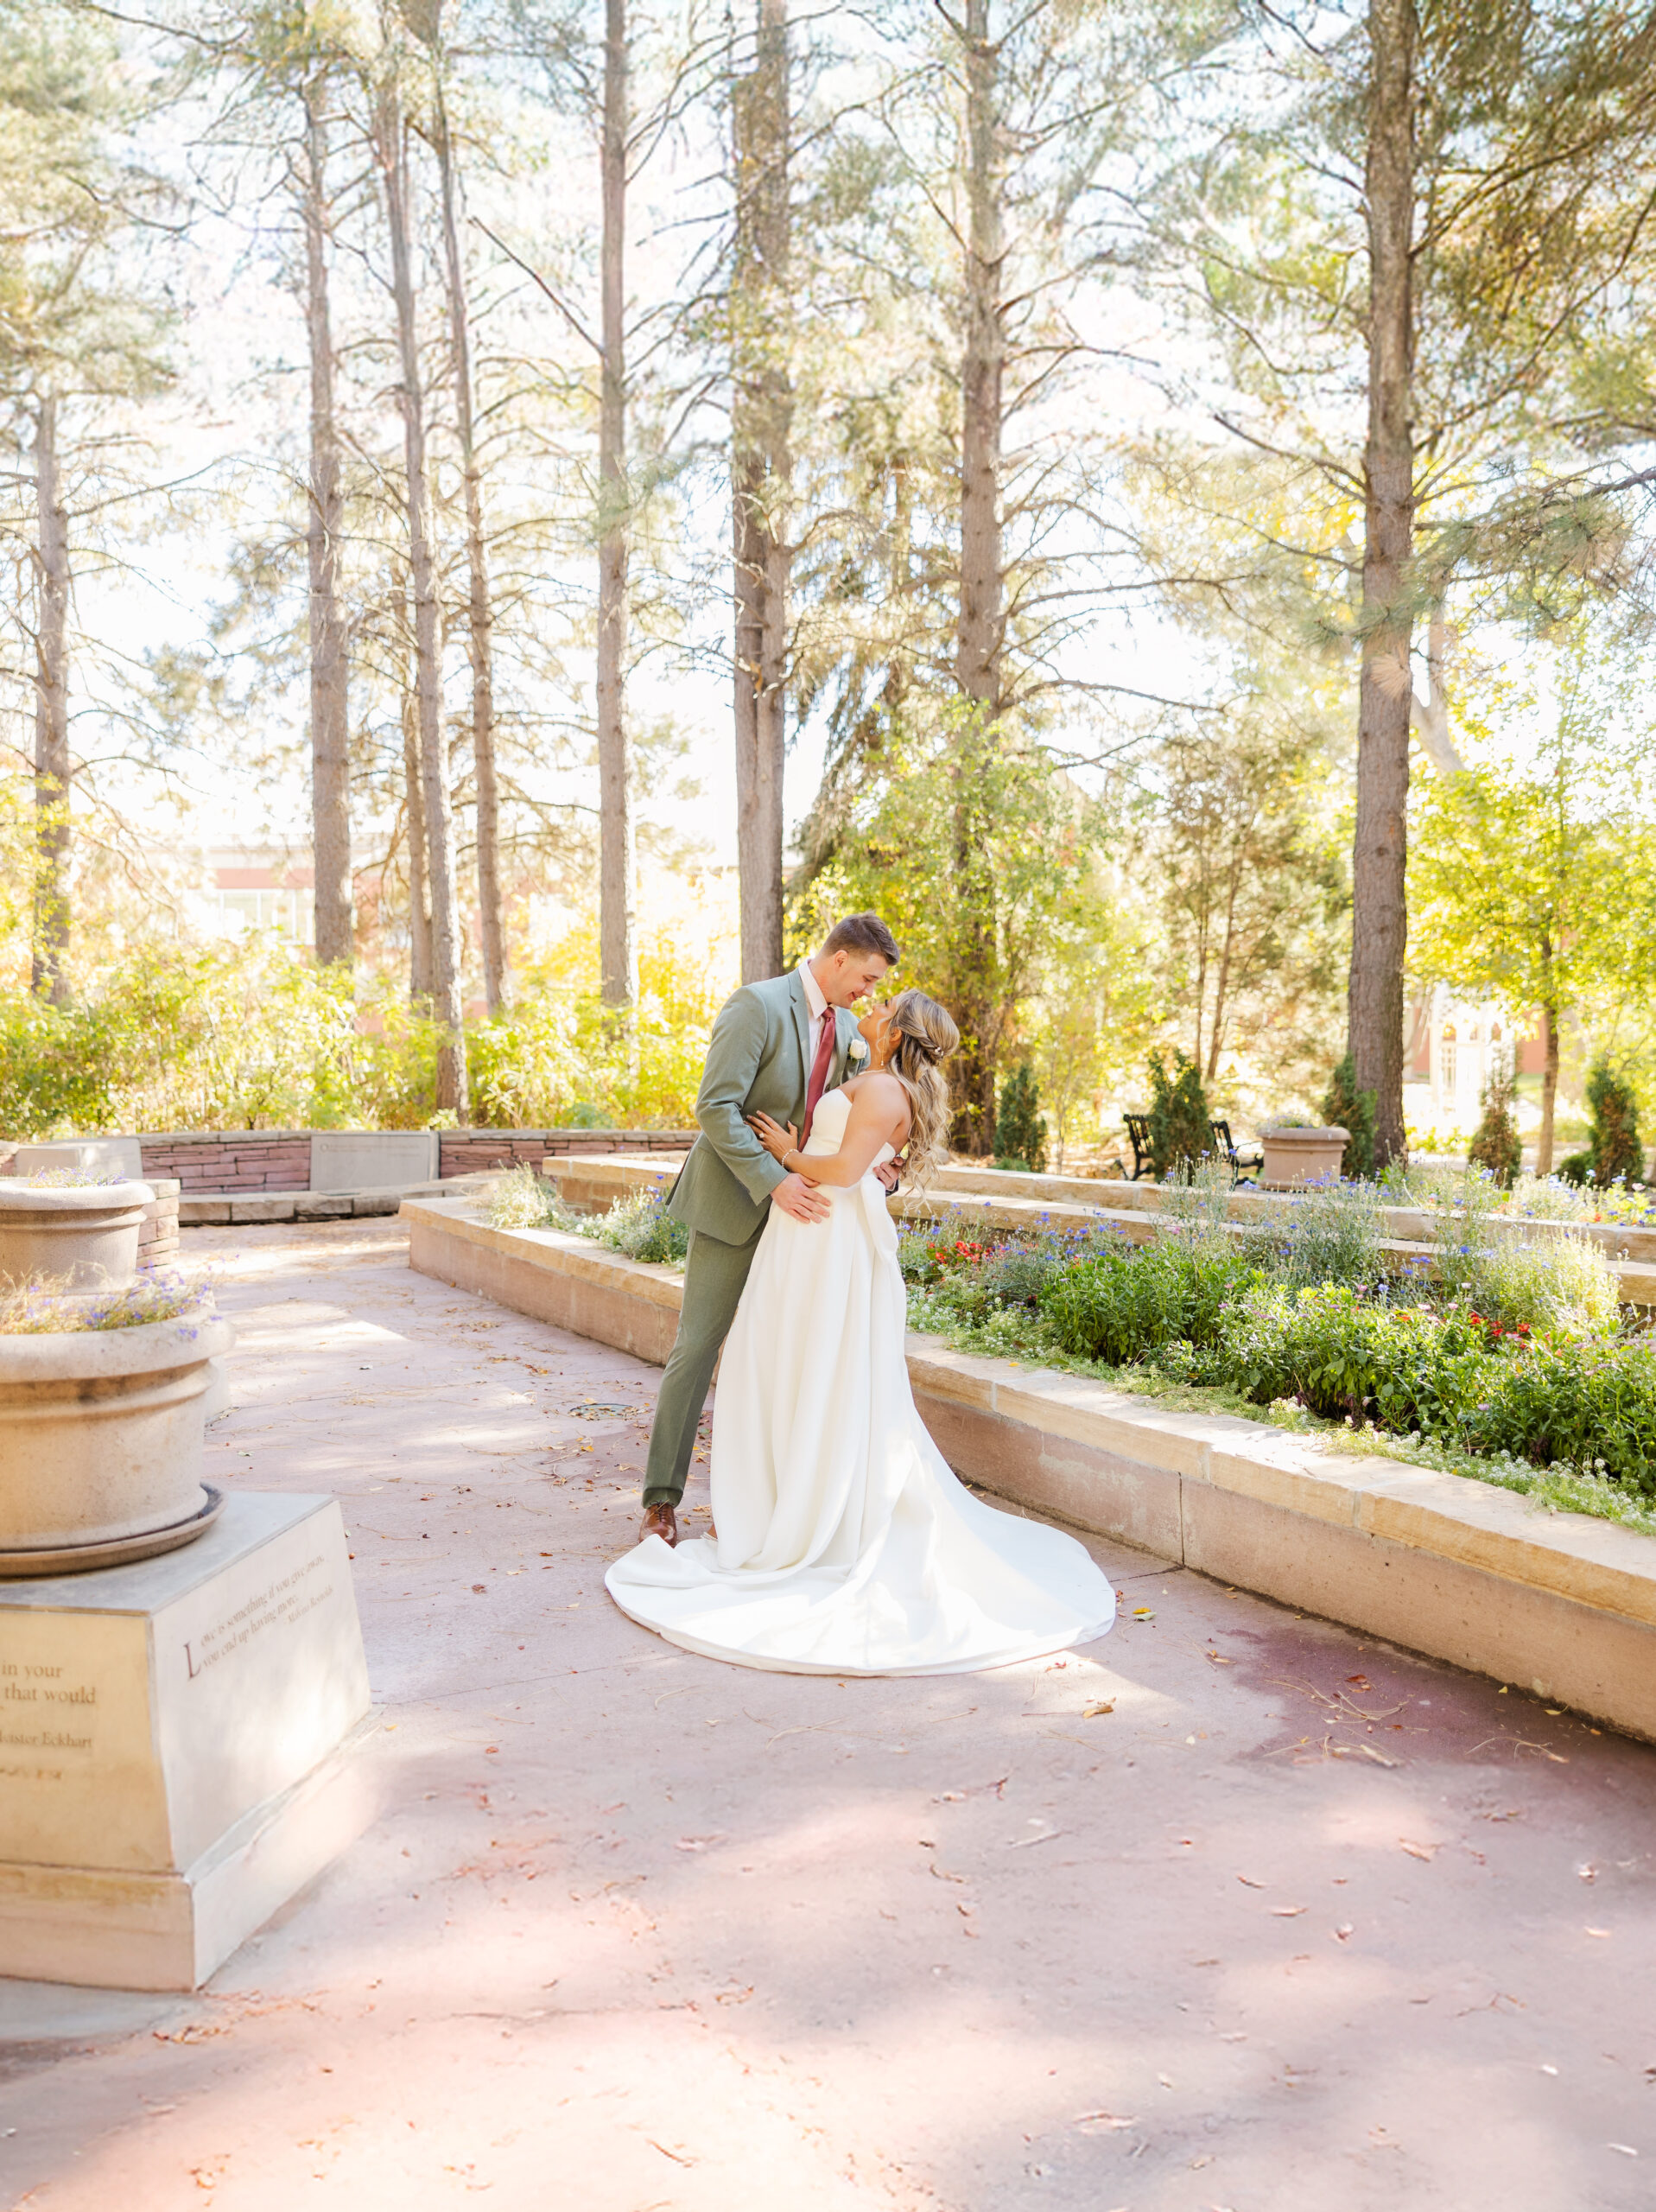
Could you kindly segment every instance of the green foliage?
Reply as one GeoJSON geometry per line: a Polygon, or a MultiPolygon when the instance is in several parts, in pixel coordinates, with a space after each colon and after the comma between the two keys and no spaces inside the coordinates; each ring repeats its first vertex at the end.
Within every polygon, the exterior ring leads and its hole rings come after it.
{"type": "Polygon", "coordinates": [[[1468,1320],[1439,1317],[1423,1306],[1396,1307],[1366,1298],[1350,1284],[1329,1284],[1295,1290],[1274,1286],[1243,1300],[1228,1315],[1198,1375],[1227,1379],[1258,1404],[1293,1397],[1324,1418],[1373,1419],[1384,1428],[1458,1434],[1462,1414],[1484,1385],[1492,1357],[1481,1329],[1468,1320]]]}
{"type": "Polygon", "coordinates": [[[1602,1057],[1595,1063],[1587,1083],[1587,1096],[1591,1123],[1589,1149],[1594,1178],[1602,1187],[1617,1180],[1636,1182],[1644,1180],[1644,1153],[1638,1129],[1636,1101],[1631,1087],[1616,1075],[1602,1057]]]}
{"type": "Polygon", "coordinates": [[[993,1144],[997,1166],[1018,1166],[1029,1173],[1044,1173],[1047,1156],[1047,1123],[1038,1110],[1040,1101],[1039,1087],[1031,1065],[1026,1060],[1017,1066],[1001,1086],[993,1144]]]}
{"type": "Polygon", "coordinates": [[[1373,1287],[1383,1276],[1384,1198],[1377,1185],[1357,1181],[1311,1188],[1292,1199],[1276,1202],[1265,1230],[1255,1235],[1272,1279],[1292,1289],[1331,1283],[1373,1287]]]}
{"type": "Polygon", "coordinates": [[[688,1253],[688,1232],[685,1225],[667,1212],[663,1192],[643,1189],[619,1201],[601,1215],[582,1215],[565,1205],[555,1185],[526,1166],[504,1173],[493,1185],[487,1212],[492,1227],[505,1229],[550,1229],[590,1239],[634,1260],[659,1264],[681,1264],[688,1253]]]}
{"type": "Polygon", "coordinates": [[[1482,1115],[1469,1149],[1470,1161],[1488,1170],[1498,1185],[1510,1189],[1521,1167],[1522,1152],[1514,1113],[1515,1090],[1511,1076],[1497,1075],[1486,1085],[1482,1097],[1482,1115]]]}
{"type": "Polygon", "coordinates": [[[1567,1230],[1522,1237],[1496,1230],[1478,1251],[1462,1295],[1469,1305],[1490,1322],[1506,1331],[1525,1330],[1579,1339],[1607,1339],[1616,1332],[1620,1316],[1617,1281],[1597,1241],[1567,1230]]]}
{"type": "Polygon", "coordinates": [[[1170,1077],[1161,1049],[1152,1052],[1147,1065],[1152,1099],[1148,1116],[1148,1135],[1154,1173],[1158,1181],[1166,1181],[1181,1163],[1189,1169],[1213,1150],[1209,1107],[1197,1065],[1179,1047],[1174,1047],[1174,1074],[1170,1077]]]}
{"type": "Polygon", "coordinates": [[[174,1319],[208,1318],[213,1311],[211,1286],[170,1272],[139,1274],[132,1282],[114,1292],[88,1294],[67,1291],[67,1276],[0,1288],[0,1335],[49,1334],[122,1329],[174,1319]]]}
{"type": "Polygon", "coordinates": [[[1110,1247],[1055,1275],[1041,1293],[1040,1312],[1065,1351],[1118,1365],[1133,1363],[1170,1342],[1183,1340],[1200,1348],[1214,1340],[1224,1305],[1256,1279],[1256,1272],[1240,1247],[1228,1251],[1194,1249],[1183,1240],[1166,1238],[1138,1250],[1124,1244],[1110,1247]]]}
{"type": "Polygon", "coordinates": [[[491,1226],[500,1229],[572,1228],[576,1219],[563,1205],[555,1185],[531,1167],[524,1164],[503,1172],[493,1185],[488,1199],[488,1217],[491,1226]]]}
{"type": "Polygon", "coordinates": [[[1567,1155],[1558,1165],[1557,1174],[1563,1183],[1578,1190],[1584,1188],[1594,1178],[1594,1163],[1591,1150],[1583,1150],[1567,1155]]]}
{"type": "Polygon", "coordinates": [[[667,1211],[663,1193],[654,1190],[638,1192],[612,1206],[606,1213],[594,1217],[581,1232],[636,1261],[661,1264],[682,1263],[688,1254],[688,1231],[685,1224],[667,1211]]]}
{"type": "MultiPolygon", "coordinates": [[[[393,1128],[435,1127],[435,1063],[441,1031],[388,985],[371,982],[356,995],[349,975],[320,968],[282,942],[263,937],[197,952],[136,953],[61,1008],[22,988],[0,992],[0,1130],[31,1138],[118,1130],[285,1127],[393,1128]]],[[[642,963],[645,988],[631,1034],[601,1007],[596,991],[528,971],[517,1001],[497,1017],[467,1023],[473,1124],[492,1127],[688,1125],[718,993],[708,979],[657,946],[642,963]]]]}
{"type": "Polygon", "coordinates": [[[1376,1094],[1373,1090],[1360,1090],[1356,1084],[1354,1058],[1348,1051],[1336,1066],[1322,1102],[1321,1111],[1325,1127],[1344,1127],[1349,1134],[1342,1160],[1342,1175],[1348,1179],[1367,1178],[1374,1174],[1374,1149],[1376,1094]]]}
{"type": "Polygon", "coordinates": [[[950,1071],[965,1128],[956,1141],[987,1155],[998,1101],[992,1085],[999,1048],[1022,1002],[1038,988],[1052,947],[1071,951],[1077,934],[1098,943],[1108,934],[1108,905],[1099,887],[1099,862],[1107,832],[1104,814],[1012,727],[988,727],[961,706],[938,707],[917,691],[866,737],[854,778],[842,782],[832,764],[817,810],[803,832],[811,863],[791,905],[789,937],[797,950],[818,940],[838,915],[863,907],[880,912],[903,948],[902,980],[934,994],[959,1023],[962,1043],[950,1071]]]}
{"type": "Polygon", "coordinates": [[[1462,1427],[1466,1443],[1482,1454],[1507,1452],[1544,1467],[1561,1464],[1603,1477],[1646,1497],[1656,1497],[1656,1348],[1647,1341],[1614,1344],[1565,1340],[1539,1344],[1503,1361],[1486,1398],[1467,1414],[1462,1427]]]}

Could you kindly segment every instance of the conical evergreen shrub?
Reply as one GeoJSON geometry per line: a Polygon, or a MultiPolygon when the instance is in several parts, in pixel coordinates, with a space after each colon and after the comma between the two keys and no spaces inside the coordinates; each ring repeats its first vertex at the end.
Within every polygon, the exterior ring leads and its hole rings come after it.
{"type": "Polygon", "coordinates": [[[1039,1111],[1039,1089],[1030,1064],[1025,1061],[1008,1076],[1001,1089],[995,1129],[995,1166],[1039,1173],[1045,1173],[1047,1155],[1047,1123],[1039,1111]]]}
{"type": "Polygon", "coordinates": [[[1152,1098],[1147,1119],[1151,1155],[1157,1180],[1164,1181],[1180,1163],[1191,1167],[1214,1149],[1209,1113],[1198,1066],[1181,1048],[1174,1048],[1174,1070],[1170,1077],[1161,1049],[1152,1053],[1147,1065],[1152,1098]]]}

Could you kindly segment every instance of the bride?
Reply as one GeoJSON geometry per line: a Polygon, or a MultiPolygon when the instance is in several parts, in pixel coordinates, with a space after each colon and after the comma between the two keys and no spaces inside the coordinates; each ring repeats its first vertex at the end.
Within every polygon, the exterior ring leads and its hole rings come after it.
{"type": "Polygon", "coordinates": [[[949,1097],[941,1065],[959,1044],[955,1024],[936,1002],[913,988],[874,1010],[858,1025],[870,1049],[867,1071],[821,1098],[803,1152],[794,1132],[758,1114],[751,1122],[767,1151],[830,1196],[827,1222],[800,1221],[771,1208],[724,1351],[714,1404],[711,1459],[713,1530],[673,1548],[654,1534],[609,1567],[606,1586],[628,1616],[689,1650],[757,1668],[789,1672],[879,1675],[967,1672],[1039,1656],[1102,1636],[1114,1621],[1110,1581],[1075,1538],[1044,1524],[993,1511],[951,1473],[916,1412],[904,1361],[905,1300],[894,1230],[875,1170],[906,1147],[910,1173],[921,1180],[943,1155],[949,1097]]]}

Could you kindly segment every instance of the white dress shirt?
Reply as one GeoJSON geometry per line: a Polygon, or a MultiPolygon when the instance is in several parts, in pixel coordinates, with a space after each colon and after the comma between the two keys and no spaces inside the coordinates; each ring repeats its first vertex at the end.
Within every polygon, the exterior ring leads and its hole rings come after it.
{"type": "Polygon", "coordinates": [[[821,1043],[822,1025],[825,1020],[831,1022],[835,1018],[806,957],[799,963],[797,971],[802,980],[807,998],[809,1014],[809,1039],[806,1070],[808,1082],[821,1043]]]}

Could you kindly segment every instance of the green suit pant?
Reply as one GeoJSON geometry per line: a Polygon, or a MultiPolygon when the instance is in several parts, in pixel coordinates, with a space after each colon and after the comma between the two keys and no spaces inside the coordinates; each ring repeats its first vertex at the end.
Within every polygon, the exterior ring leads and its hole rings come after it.
{"type": "Polygon", "coordinates": [[[664,1370],[649,1445],[643,1500],[646,1507],[658,1503],[677,1507],[685,1488],[699,1421],[721,1348],[734,1318],[765,1223],[745,1244],[731,1244],[700,1230],[691,1230],[685,1265],[683,1299],[676,1338],[664,1370]]]}

